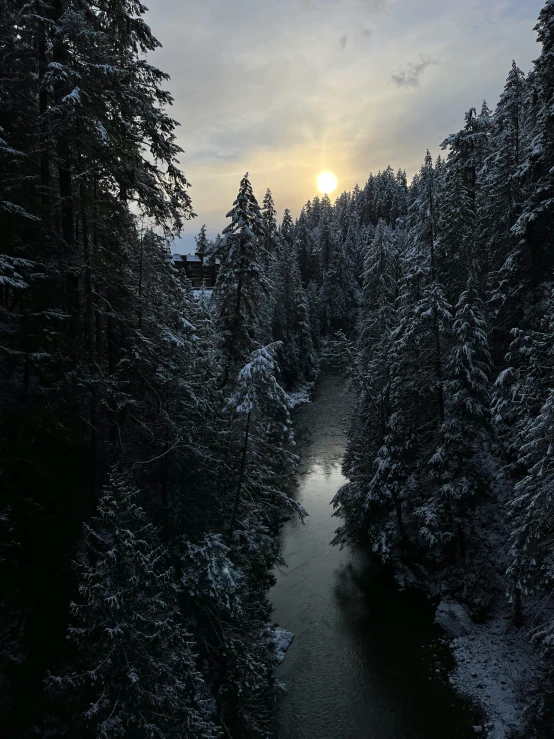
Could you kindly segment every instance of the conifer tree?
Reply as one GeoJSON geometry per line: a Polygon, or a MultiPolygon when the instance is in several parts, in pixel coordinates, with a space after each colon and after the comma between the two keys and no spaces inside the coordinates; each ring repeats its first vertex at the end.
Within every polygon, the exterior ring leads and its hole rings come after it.
{"type": "MultiPolygon", "coordinates": [[[[554,406],[554,396],[551,390],[537,416],[529,421],[520,455],[521,462],[529,471],[516,485],[511,507],[514,524],[511,549],[512,563],[509,571],[518,590],[525,594],[540,592],[551,586],[554,574],[552,570],[552,509],[553,499],[552,430],[554,406]]],[[[549,624],[543,631],[543,637],[547,638],[552,628],[549,624]]]]}
{"type": "Polygon", "coordinates": [[[394,317],[395,303],[398,296],[399,269],[399,263],[394,241],[394,233],[381,219],[377,226],[372,244],[367,253],[364,266],[363,283],[364,310],[365,318],[362,337],[366,351],[386,340],[394,326],[394,317]]]}
{"type": "MultiPolygon", "coordinates": [[[[233,421],[233,431],[237,440],[237,464],[232,480],[230,514],[226,529],[227,556],[244,574],[246,589],[243,594],[234,569],[228,565],[229,573],[238,587],[236,597],[226,615],[220,618],[216,636],[223,651],[218,691],[221,697],[221,716],[225,725],[232,727],[240,736],[266,737],[272,734],[271,702],[267,698],[275,687],[274,671],[276,664],[275,648],[269,623],[271,608],[264,594],[260,599],[260,587],[268,588],[272,581],[269,571],[277,555],[277,542],[273,534],[280,521],[292,513],[303,518],[307,512],[283,490],[283,484],[295,467],[297,459],[285,448],[293,442],[288,396],[277,380],[278,369],[273,355],[279,346],[271,345],[255,350],[238,375],[234,392],[228,400],[228,410],[233,421]]],[[[221,613],[222,603],[216,606],[221,613]]]]}
{"type": "Polygon", "coordinates": [[[437,263],[448,287],[448,295],[453,301],[463,288],[464,281],[468,271],[476,269],[479,256],[476,245],[476,212],[469,192],[463,181],[462,173],[459,168],[455,167],[448,170],[444,177],[442,190],[438,223],[437,263]]]}
{"type": "Polygon", "coordinates": [[[520,284],[528,282],[531,287],[535,286],[550,273],[554,264],[552,257],[552,244],[553,236],[551,212],[552,204],[551,194],[554,188],[554,138],[552,134],[552,113],[554,66],[554,6],[550,0],[548,0],[539,15],[538,24],[534,27],[538,35],[538,42],[542,44],[541,54],[535,63],[533,73],[533,87],[538,99],[538,109],[522,173],[526,184],[527,196],[520,216],[514,228],[514,234],[518,241],[518,249],[511,259],[512,264],[516,263],[520,267],[514,277],[520,284]]]}
{"type": "Polygon", "coordinates": [[[227,215],[232,221],[223,231],[223,237],[216,246],[220,262],[220,268],[216,289],[216,295],[218,318],[218,327],[221,337],[221,356],[222,386],[226,386],[232,373],[249,354],[255,345],[255,335],[258,324],[259,310],[263,297],[269,290],[267,279],[263,272],[263,267],[266,261],[265,255],[262,249],[263,223],[259,206],[253,193],[251,184],[246,173],[240,184],[239,192],[231,210],[227,215]]]}
{"type": "Polygon", "coordinates": [[[85,725],[91,727],[91,735],[100,738],[124,736],[133,731],[145,736],[180,737],[184,735],[201,739],[221,736],[209,713],[209,699],[202,677],[196,668],[192,637],[184,628],[177,604],[177,591],[174,573],[165,562],[165,554],[157,540],[156,532],[137,502],[138,495],[132,484],[114,474],[103,492],[95,519],[85,526],[85,538],[79,568],[81,602],[72,604],[75,625],[70,627],[69,636],[83,652],[83,669],[78,676],[50,677],[50,685],[84,686],[90,702],[84,714],[85,725]]]}
{"type": "Polygon", "coordinates": [[[282,260],[282,246],[278,235],[277,216],[271,190],[267,189],[263,202],[262,214],[263,229],[262,248],[265,261],[263,265],[263,271],[267,280],[268,290],[264,296],[260,308],[260,315],[258,339],[261,344],[268,344],[275,338],[272,331],[272,324],[275,311],[275,306],[277,287],[274,275],[282,260]]]}
{"type": "Polygon", "coordinates": [[[525,138],[525,102],[527,87],[524,73],[512,61],[512,67],[506,81],[504,89],[494,113],[490,141],[490,153],[485,160],[480,176],[482,183],[479,205],[482,234],[482,248],[486,250],[487,270],[495,274],[504,264],[509,254],[515,246],[515,238],[511,231],[520,214],[522,201],[522,185],[518,171],[523,158],[525,138]]]}
{"type": "Polygon", "coordinates": [[[460,170],[463,184],[466,188],[473,207],[476,207],[478,188],[478,176],[488,151],[488,141],[492,123],[488,106],[485,101],[479,116],[475,108],[471,108],[465,115],[465,124],[463,129],[445,139],[441,145],[442,150],[449,148],[448,162],[450,167],[460,170]]]}
{"type": "MultiPolygon", "coordinates": [[[[338,530],[334,542],[343,544],[350,539],[355,540],[368,536],[374,552],[383,560],[388,560],[403,536],[401,472],[397,462],[394,433],[396,418],[391,401],[391,336],[396,324],[396,304],[399,289],[400,269],[394,232],[381,219],[377,226],[374,239],[366,256],[364,273],[360,364],[354,361],[353,381],[360,395],[344,467],[350,481],[334,497],[335,515],[347,517],[347,524],[338,530]]],[[[343,343],[340,349],[348,355],[352,355],[352,347],[343,343]]]]}
{"type": "Polygon", "coordinates": [[[283,343],[281,366],[287,386],[294,386],[303,380],[315,378],[316,360],[312,338],[312,329],[307,298],[302,284],[298,262],[298,246],[289,212],[286,210],[279,236],[280,249],[278,262],[275,266],[275,297],[273,323],[273,338],[283,343]]]}
{"type": "MultiPolygon", "coordinates": [[[[250,360],[239,372],[235,391],[229,400],[229,406],[239,418],[244,418],[244,433],[230,528],[232,535],[241,539],[243,534],[236,530],[237,518],[244,503],[243,494],[248,485],[253,486],[249,497],[255,501],[255,509],[245,515],[255,523],[258,515],[268,524],[271,520],[271,508],[278,511],[281,506],[302,512],[302,508],[272,485],[283,479],[283,468],[294,463],[294,458],[286,450],[285,445],[293,442],[289,410],[290,402],[287,394],[277,381],[278,369],[273,354],[280,346],[272,345],[255,350],[252,354],[250,360]],[[268,459],[264,449],[269,444],[273,450],[272,459],[268,459]],[[247,480],[247,464],[252,466],[247,480]]],[[[243,525],[244,532],[248,538],[248,528],[243,525]]]]}
{"type": "Polygon", "coordinates": [[[467,284],[455,307],[455,320],[453,324],[453,342],[446,371],[446,398],[445,419],[439,431],[437,448],[430,461],[432,478],[437,486],[437,497],[432,514],[439,525],[443,541],[454,540],[458,557],[464,556],[471,531],[472,515],[480,496],[485,495],[486,482],[478,456],[487,448],[489,426],[489,407],[490,403],[489,382],[491,362],[483,307],[476,288],[476,278],[470,274],[467,284]]]}
{"type": "Polygon", "coordinates": [[[206,224],[203,224],[198,235],[195,237],[196,249],[196,254],[201,255],[205,254],[209,246],[209,241],[206,234],[206,224]]]}

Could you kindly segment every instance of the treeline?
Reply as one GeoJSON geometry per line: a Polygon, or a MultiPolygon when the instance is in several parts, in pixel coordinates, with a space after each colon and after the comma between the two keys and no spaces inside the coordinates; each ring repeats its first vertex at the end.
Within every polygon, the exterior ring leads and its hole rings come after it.
{"type": "MultiPolygon", "coordinates": [[[[554,725],[554,694],[552,592],[554,577],[554,289],[554,4],[549,0],[541,12],[536,30],[543,49],[527,77],[514,63],[496,109],[469,110],[462,128],[442,142],[443,156],[434,161],[429,153],[410,186],[390,169],[369,179],[364,189],[339,197],[329,216],[331,239],[342,243],[343,265],[356,264],[361,273],[362,304],[355,333],[338,339],[335,352],[349,369],[359,397],[344,471],[349,480],[333,500],[337,514],[344,518],[334,543],[355,542],[371,548],[383,561],[408,563],[435,596],[454,597],[465,604],[474,618],[485,619],[506,596],[512,607],[514,627],[526,626],[542,660],[543,673],[530,716],[539,719],[525,736],[550,736],[554,725]]],[[[311,217],[312,203],[300,220],[311,217]]]]}
{"type": "Polygon", "coordinates": [[[166,112],[172,98],[162,89],[166,76],[144,60],[158,44],[143,20],[143,5],[125,0],[96,4],[88,0],[0,2],[0,234],[0,407],[0,732],[2,736],[133,737],[273,737],[272,705],[278,689],[272,672],[277,664],[268,593],[277,551],[276,534],[285,517],[305,514],[283,490],[297,461],[291,450],[290,399],[284,390],[316,377],[318,333],[313,324],[293,245],[290,216],[279,230],[270,192],[260,208],[245,176],[221,240],[208,245],[203,229],[197,241],[221,262],[214,298],[196,297],[186,278],[171,266],[171,240],[193,214],[186,180],[177,163],[176,124],[166,112]]]}

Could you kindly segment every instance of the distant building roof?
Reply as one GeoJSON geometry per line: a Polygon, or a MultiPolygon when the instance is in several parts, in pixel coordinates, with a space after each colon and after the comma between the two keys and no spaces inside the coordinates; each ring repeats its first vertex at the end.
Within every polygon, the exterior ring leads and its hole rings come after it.
{"type": "Polygon", "coordinates": [[[200,262],[201,260],[200,256],[196,255],[188,254],[172,254],[172,261],[182,261],[186,259],[187,262],[200,262]]]}
{"type": "MultiPolygon", "coordinates": [[[[171,255],[171,261],[174,263],[186,260],[188,262],[202,262],[201,256],[194,254],[195,255],[187,254],[178,254],[176,253],[171,255]]],[[[210,265],[214,261],[216,265],[220,265],[220,259],[209,255],[204,258],[204,264],[210,265]]]]}

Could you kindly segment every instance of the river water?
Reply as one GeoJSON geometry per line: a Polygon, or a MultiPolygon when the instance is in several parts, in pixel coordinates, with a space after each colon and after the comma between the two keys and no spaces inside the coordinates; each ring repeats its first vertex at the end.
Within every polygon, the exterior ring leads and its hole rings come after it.
{"type": "Polygon", "coordinates": [[[295,496],[310,513],[304,526],[295,519],[286,524],[282,539],[282,554],[287,565],[275,568],[277,582],[270,593],[276,622],[296,636],[277,675],[288,691],[277,708],[278,739],[468,739],[475,736],[471,726],[479,722],[471,710],[452,690],[446,678],[450,655],[441,641],[442,632],[433,622],[433,611],[421,593],[398,591],[391,576],[377,569],[364,555],[328,545],[340,521],[332,516],[331,500],[345,480],[341,472],[352,400],[343,377],[325,363],[310,404],[303,405],[294,412],[298,452],[304,461],[299,477],[295,496]]]}

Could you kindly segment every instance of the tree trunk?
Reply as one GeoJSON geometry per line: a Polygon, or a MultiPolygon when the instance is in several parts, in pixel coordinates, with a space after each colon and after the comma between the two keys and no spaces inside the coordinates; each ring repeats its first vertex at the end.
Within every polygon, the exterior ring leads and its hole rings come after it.
{"type": "Polygon", "coordinates": [[[442,360],[442,356],[437,311],[435,306],[433,312],[434,332],[435,336],[436,356],[435,367],[438,386],[438,396],[439,424],[443,423],[445,419],[445,408],[443,383],[442,360]]]}
{"type": "Polygon", "coordinates": [[[221,387],[224,388],[228,383],[232,365],[237,353],[237,348],[238,330],[240,326],[241,318],[242,294],[242,285],[243,277],[242,272],[239,272],[236,303],[233,319],[233,329],[231,333],[231,343],[228,349],[228,354],[225,367],[224,375],[221,387]]]}
{"type": "Polygon", "coordinates": [[[522,598],[521,589],[516,585],[514,592],[513,620],[513,625],[517,628],[521,628],[524,623],[524,617],[522,603],[522,598]]]}
{"type": "Polygon", "coordinates": [[[95,358],[94,343],[95,336],[93,298],[92,293],[92,256],[88,224],[87,207],[87,193],[85,184],[81,181],[80,188],[80,210],[82,229],[83,253],[85,265],[85,296],[86,308],[85,321],[87,353],[89,365],[93,367],[95,358]]]}
{"type": "Polygon", "coordinates": [[[229,540],[232,541],[232,535],[234,530],[243,481],[245,471],[249,436],[251,414],[249,411],[247,418],[243,448],[241,457],[241,461],[236,493],[234,507],[229,530],[229,540]]]}
{"type": "MultiPolygon", "coordinates": [[[[70,133],[67,129],[67,124],[64,120],[60,125],[60,131],[57,137],[57,156],[62,236],[65,246],[65,278],[67,311],[69,315],[68,333],[71,339],[75,340],[78,334],[80,310],[79,301],[79,279],[76,271],[75,256],[75,226],[72,173],[72,161],[70,143],[70,133]]],[[[63,65],[67,63],[67,52],[61,40],[57,40],[54,46],[53,55],[53,60],[63,65]]],[[[70,92],[71,84],[64,81],[57,84],[55,94],[56,104],[60,104],[63,97],[70,92]]],[[[57,6],[57,12],[61,16],[62,6],[58,1],[57,6]]]]}
{"type": "Polygon", "coordinates": [[[89,415],[91,447],[90,451],[91,485],[95,495],[99,492],[97,459],[98,455],[98,434],[97,427],[98,423],[96,375],[95,352],[95,344],[96,332],[92,286],[92,255],[87,210],[87,192],[85,182],[80,183],[80,210],[82,229],[83,252],[85,267],[85,290],[86,312],[85,317],[86,341],[89,369],[91,384],[89,404],[89,415]]]}
{"type": "Polygon", "coordinates": [[[46,226],[49,227],[51,214],[50,211],[51,206],[50,201],[50,167],[49,144],[49,131],[46,119],[46,115],[48,108],[48,93],[44,86],[44,79],[48,69],[47,46],[45,22],[42,22],[40,28],[38,37],[39,73],[39,108],[41,139],[40,144],[40,173],[41,195],[42,217],[46,226]]]}
{"type": "Polygon", "coordinates": [[[395,507],[401,543],[402,550],[406,549],[405,548],[406,542],[406,537],[403,519],[402,510],[402,502],[394,495],[393,499],[395,507]]]}
{"type": "Polygon", "coordinates": [[[143,260],[144,238],[143,231],[141,228],[140,241],[139,264],[138,289],[138,329],[142,330],[143,311],[142,306],[143,275],[143,260]]]}

